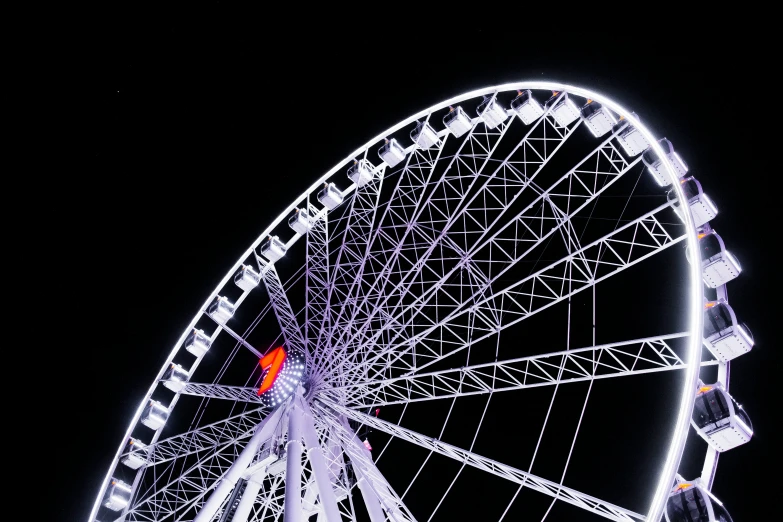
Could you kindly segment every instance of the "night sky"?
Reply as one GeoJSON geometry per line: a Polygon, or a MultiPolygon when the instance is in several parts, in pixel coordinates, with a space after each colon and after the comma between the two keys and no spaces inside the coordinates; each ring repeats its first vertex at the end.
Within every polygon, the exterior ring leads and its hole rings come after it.
{"type": "MultiPolygon", "coordinates": [[[[370,31],[367,42],[345,27],[341,38],[311,35],[307,46],[263,34],[240,37],[226,29],[174,27],[139,33],[133,43],[107,33],[83,47],[76,82],[88,93],[77,108],[81,122],[75,163],[61,169],[75,172],[64,189],[71,196],[58,215],[67,257],[65,325],[71,348],[69,366],[81,414],[53,411],[67,423],[68,441],[78,440],[79,451],[66,454],[67,467],[56,479],[60,489],[56,511],[46,510],[45,520],[84,521],[128,422],[169,351],[210,291],[262,230],[298,194],[360,144],[413,113],[464,91],[519,80],[550,80],[581,85],[606,94],[636,111],[657,135],[669,137],[721,211],[713,224],[743,265],[743,275],[730,286],[731,304],[753,330],[757,347],[732,365],[731,390],[750,413],[756,433],[752,442],[722,456],[714,489],[737,522],[755,519],[774,495],[771,464],[776,425],[772,384],[779,365],[771,293],[776,238],[771,224],[778,207],[773,188],[778,147],[764,134],[777,114],[761,77],[750,87],[736,83],[749,75],[739,58],[759,43],[717,37],[645,45],[630,33],[598,35],[573,34],[565,41],[547,36],[478,30],[471,43],[450,44],[431,35],[397,37],[386,43],[382,34],[370,31]]],[[[514,437],[510,425],[498,437],[514,437]]]]}

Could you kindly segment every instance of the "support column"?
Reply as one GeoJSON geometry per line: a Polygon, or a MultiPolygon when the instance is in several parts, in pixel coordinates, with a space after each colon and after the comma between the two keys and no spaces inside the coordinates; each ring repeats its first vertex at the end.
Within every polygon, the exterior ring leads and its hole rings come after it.
{"type": "Polygon", "coordinates": [[[296,395],[289,409],[288,442],[286,448],[286,469],[284,515],[284,522],[302,522],[301,484],[302,467],[301,460],[303,450],[301,440],[302,411],[296,407],[296,395]]]}
{"type": "Polygon", "coordinates": [[[232,522],[247,522],[248,516],[257,497],[266,473],[266,469],[261,469],[254,474],[249,478],[244,492],[235,512],[232,522]]]}
{"type": "Polygon", "coordinates": [[[230,493],[238,480],[249,466],[263,441],[270,438],[278,421],[282,414],[282,408],[278,408],[271,414],[264,418],[258,426],[255,433],[209,497],[201,510],[194,518],[194,522],[210,522],[226,498],[230,493]]]}
{"type": "Polygon", "coordinates": [[[307,447],[307,456],[313,471],[318,489],[321,505],[324,511],[326,518],[326,522],[341,522],[342,518],[339,511],[333,485],[329,477],[329,472],[322,452],[317,433],[315,431],[313,418],[308,406],[301,399],[301,397],[297,397],[294,403],[303,409],[303,432],[305,443],[307,447]]]}
{"type": "Polygon", "coordinates": [[[356,467],[354,469],[357,476],[357,484],[359,488],[370,517],[371,522],[387,522],[381,506],[380,501],[371,486],[366,479],[361,471],[356,467]]]}

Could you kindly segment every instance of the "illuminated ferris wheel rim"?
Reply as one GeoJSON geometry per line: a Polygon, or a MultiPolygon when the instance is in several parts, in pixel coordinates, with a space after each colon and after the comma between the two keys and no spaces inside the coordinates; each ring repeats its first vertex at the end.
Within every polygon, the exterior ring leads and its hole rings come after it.
{"type": "MultiPolygon", "coordinates": [[[[298,203],[317,191],[346,164],[397,131],[448,106],[456,105],[463,101],[510,91],[541,90],[564,92],[596,101],[623,117],[644,136],[649,145],[661,160],[672,187],[680,201],[686,201],[675,169],[653,134],[632,112],[610,98],[594,91],[580,87],[556,82],[542,81],[522,81],[488,87],[467,92],[451,98],[420,111],[374,137],[348,155],[309,187],[278,215],[241,256],[209,295],[176,343],[133,416],[103,483],[108,483],[124,449],[126,442],[139,422],[144,409],[167,369],[204,312],[243,264],[244,260],[253,255],[256,249],[297,207],[298,203]]],[[[688,347],[679,408],[672,432],[666,459],[661,471],[655,492],[645,520],[657,520],[661,517],[674,480],[690,426],[694,393],[697,387],[701,357],[703,320],[703,288],[701,267],[698,262],[689,263],[689,326],[688,347]]],[[[697,231],[690,212],[684,211],[682,217],[685,223],[688,250],[698,252],[697,231]]],[[[101,502],[102,488],[93,507],[89,520],[94,521],[101,502]]],[[[302,236],[297,234],[292,242],[302,236]]]]}

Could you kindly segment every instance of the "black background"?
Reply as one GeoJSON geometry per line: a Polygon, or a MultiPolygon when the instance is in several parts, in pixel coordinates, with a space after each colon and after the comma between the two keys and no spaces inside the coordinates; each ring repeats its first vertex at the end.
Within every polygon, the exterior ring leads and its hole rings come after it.
{"type": "Polygon", "coordinates": [[[192,25],[179,22],[117,34],[102,30],[87,38],[71,58],[77,95],[68,109],[76,124],[67,138],[75,143],[60,170],[67,174],[56,184],[48,207],[63,258],[56,288],[63,304],[46,305],[64,320],[70,347],[65,367],[71,392],[84,405],[78,421],[63,407],[52,408],[51,415],[68,423],[67,439],[79,441],[79,451],[66,453],[67,479],[58,490],[57,510],[46,509],[45,520],[85,520],[128,421],[170,349],[205,297],[268,222],[311,182],[361,144],[412,113],[467,90],[519,80],[552,80],[581,85],[609,95],[637,112],[655,133],[670,138],[721,209],[714,224],[744,266],[741,282],[732,286],[731,302],[753,329],[757,347],[732,367],[732,391],[750,411],[756,431],[753,442],[722,456],[715,487],[736,521],[750,520],[766,511],[773,491],[771,462],[777,435],[771,384],[779,364],[773,318],[776,287],[772,280],[776,240],[772,224],[778,207],[775,191],[777,148],[768,131],[777,115],[763,71],[748,71],[744,58],[758,53],[764,42],[720,35],[655,42],[637,32],[570,33],[566,36],[470,26],[470,35],[460,39],[445,26],[425,32],[384,33],[363,24],[329,34],[295,31],[297,38],[270,33],[270,21],[256,31],[234,31],[231,25],[219,20],[192,25]],[[251,191],[242,187],[246,180],[257,186],[251,191]]]}

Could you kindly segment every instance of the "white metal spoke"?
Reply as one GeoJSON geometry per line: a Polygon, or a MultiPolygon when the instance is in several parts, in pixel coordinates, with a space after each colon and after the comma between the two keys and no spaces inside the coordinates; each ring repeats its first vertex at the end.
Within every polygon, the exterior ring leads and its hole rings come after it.
{"type": "Polygon", "coordinates": [[[156,465],[206,450],[212,450],[217,447],[229,443],[238,441],[251,435],[255,426],[265,417],[266,411],[263,407],[244,412],[221,421],[161,440],[149,446],[148,451],[149,455],[148,466],[156,465]]]}
{"type": "Polygon", "coordinates": [[[400,439],[420,446],[424,448],[519,484],[552,497],[556,496],[561,500],[604,517],[611,520],[630,522],[637,520],[644,520],[643,516],[623,508],[512,467],[404,428],[389,422],[356,411],[326,399],[322,399],[324,406],[318,406],[324,416],[335,415],[332,411],[400,439]]]}
{"type": "MultiPolygon", "coordinates": [[[[379,406],[515,390],[595,379],[602,379],[682,369],[687,366],[667,341],[687,337],[687,332],[575,349],[439,371],[357,383],[335,388],[334,392],[346,405],[360,409],[379,406]]],[[[702,361],[702,366],[717,365],[717,360],[702,361]]]]}
{"type": "Polygon", "coordinates": [[[260,398],[257,392],[258,388],[254,387],[231,386],[216,384],[194,383],[187,383],[180,393],[183,395],[188,395],[204,397],[215,399],[221,399],[245,402],[250,403],[260,403],[260,398]]]}
{"type": "Polygon", "coordinates": [[[311,228],[306,237],[306,255],[305,259],[306,267],[306,287],[305,328],[304,334],[309,354],[317,355],[317,340],[323,318],[328,317],[329,251],[329,231],[328,216],[325,212],[320,217],[316,207],[309,203],[308,213],[311,217],[311,228]]]}
{"type": "Polygon", "coordinates": [[[423,326],[417,325],[420,331],[414,335],[384,349],[368,359],[365,364],[381,364],[383,370],[394,364],[404,371],[411,372],[427,367],[434,361],[461,350],[468,344],[470,338],[475,343],[512,325],[640,262],[683,240],[686,236],[672,237],[657,218],[657,214],[669,209],[668,204],[662,206],[632,221],[566,257],[501,290],[496,290],[489,296],[473,304],[466,304],[439,320],[434,320],[423,313],[417,317],[423,326]],[[422,364],[423,352],[416,353],[420,362],[406,361],[402,357],[410,352],[413,345],[421,349],[428,346],[431,356],[422,364]]]}
{"type": "MultiPolygon", "coordinates": [[[[528,183],[538,195],[518,215],[489,237],[485,238],[488,229],[483,230],[474,244],[453,248],[456,253],[448,263],[449,269],[445,274],[435,269],[421,275],[428,279],[427,289],[402,311],[397,303],[382,312],[391,318],[368,339],[363,342],[368,351],[377,343],[388,344],[399,334],[411,336],[408,325],[415,329],[414,320],[419,312],[433,302],[438,303],[438,313],[447,314],[451,309],[461,306],[470,298],[474,299],[487,292],[492,282],[498,279],[513,266],[565,225],[570,225],[570,220],[604,192],[618,179],[632,169],[641,159],[629,162],[618,152],[609,138],[549,188],[542,190],[528,183]],[[467,268],[473,279],[466,284],[450,285],[446,283],[459,271],[467,268]]],[[[455,237],[466,244],[467,238],[455,237]]],[[[509,199],[509,204],[515,199],[517,192],[509,199]]]]}
{"type": "Polygon", "coordinates": [[[262,277],[286,343],[288,349],[294,349],[299,351],[304,354],[306,358],[312,357],[306,348],[306,343],[285,291],[273,264],[267,264],[262,270],[262,277]]]}

